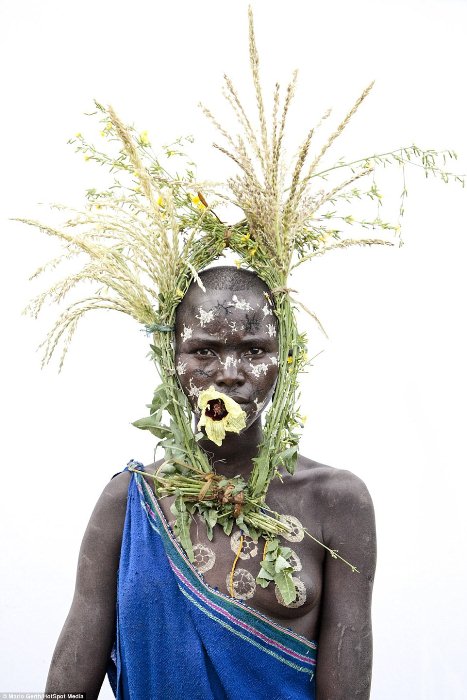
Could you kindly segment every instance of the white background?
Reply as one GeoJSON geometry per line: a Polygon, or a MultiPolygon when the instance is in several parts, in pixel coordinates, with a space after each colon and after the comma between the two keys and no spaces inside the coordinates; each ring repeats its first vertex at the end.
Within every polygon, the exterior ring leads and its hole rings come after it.
{"type": "MultiPolygon", "coordinates": [[[[5,0],[0,4],[1,126],[1,358],[2,506],[0,690],[31,691],[43,688],[51,654],[71,600],[79,542],[93,505],[107,480],[132,457],[145,461],[152,459],[152,439],[129,424],[144,413],[157,379],[146,357],[147,341],[134,322],[108,313],[83,322],[60,377],[53,366],[41,372],[35,349],[53,317],[53,310],[36,323],[19,314],[37,287],[26,282],[29,274],[56,250],[40,233],[8,220],[15,216],[49,217],[35,202],[80,203],[84,188],[93,184],[96,171],[65,143],[77,131],[86,131],[92,97],[113,105],[120,114],[163,143],[189,132],[197,136],[196,158],[204,175],[223,176],[231,167],[209,148],[214,133],[196,107],[200,98],[222,117],[228,111],[219,91],[224,70],[230,74],[249,105],[253,105],[247,60],[246,4],[243,0],[158,3],[80,0],[76,2],[5,0]]],[[[403,248],[341,251],[316,260],[295,283],[301,299],[321,317],[331,339],[327,342],[304,317],[311,336],[310,356],[324,349],[303,384],[303,412],[309,416],[302,451],[317,460],[353,471],[365,480],[374,498],[379,536],[379,560],[374,599],[375,660],[372,699],[455,700],[465,697],[466,673],[465,452],[465,328],[466,189],[410,177],[403,248]]],[[[465,77],[466,3],[459,0],[388,2],[283,2],[259,0],[253,3],[266,92],[270,94],[276,77],[284,84],[295,66],[301,69],[293,122],[295,145],[329,105],[341,116],[371,78],[377,85],[333,155],[365,155],[413,143],[439,149],[451,147],[460,153],[457,172],[467,172],[465,77]]]]}

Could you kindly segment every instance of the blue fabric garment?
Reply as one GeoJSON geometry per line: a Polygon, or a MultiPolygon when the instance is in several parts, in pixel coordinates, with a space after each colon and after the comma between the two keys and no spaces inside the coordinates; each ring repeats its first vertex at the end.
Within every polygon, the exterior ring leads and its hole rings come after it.
{"type": "MultiPolygon", "coordinates": [[[[174,537],[155,497],[141,474],[133,473],[129,487],[118,577],[116,642],[109,668],[109,679],[118,700],[233,700],[254,698],[258,700],[315,700],[314,674],[316,661],[316,644],[282,627],[252,608],[208,586],[190,562],[174,537]]],[[[129,464],[134,468],[143,468],[136,462],[129,464]]]]}

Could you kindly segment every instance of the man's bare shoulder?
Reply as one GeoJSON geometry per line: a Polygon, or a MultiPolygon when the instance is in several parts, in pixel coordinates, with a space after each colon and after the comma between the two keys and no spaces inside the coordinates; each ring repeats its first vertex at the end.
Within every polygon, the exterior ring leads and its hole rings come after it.
{"type": "Polygon", "coordinates": [[[105,486],[98,503],[102,501],[102,508],[113,507],[118,504],[126,504],[129,483],[131,478],[131,473],[128,471],[123,471],[112,478],[105,486]]]}
{"type": "Polygon", "coordinates": [[[336,509],[341,513],[348,514],[349,510],[353,512],[357,509],[373,512],[372,500],[368,490],[363,480],[349,470],[332,467],[315,461],[300,455],[297,466],[297,474],[302,482],[304,481],[310,489],[310,495],[315,505],[319,505],[330,513],[335,513],[336,509]]]}
{"type": "Polygon", "coordinates": [[[85,534],[84,542],[96,546],[94,539],[101,538],[103,543],[109,544],[115,542],[117,546],[121,540],[126,509],[128,488],[131,477],[130,473],[126,471],[118,474],[107,483],[98,499],[90,518],[87,530],[85,534]],[[96,538],[92,536],[96,533],[96,538]]]}

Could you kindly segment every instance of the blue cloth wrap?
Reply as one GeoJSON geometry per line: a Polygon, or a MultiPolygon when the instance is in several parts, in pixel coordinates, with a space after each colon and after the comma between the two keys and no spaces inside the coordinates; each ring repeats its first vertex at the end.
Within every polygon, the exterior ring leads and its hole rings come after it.
{"type": "MultiPolygon", "coordinates": [[[[133,473],[129,487],[118,577],[116,641],[108,670],[109,680],[118,700],[237,700],[241,698],[263,700],[315,700],[316,644],[279,625],[257,611],[207,585],[178,544],[149,486],[140,474],[133,473]]],[[[142,469],[142,465],[132,462],[132,467],[142,469]]]]}

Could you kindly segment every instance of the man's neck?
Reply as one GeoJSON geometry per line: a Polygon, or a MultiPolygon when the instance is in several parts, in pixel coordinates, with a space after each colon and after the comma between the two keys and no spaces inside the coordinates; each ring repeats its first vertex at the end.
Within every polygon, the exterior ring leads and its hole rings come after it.
{"type": "Polygon", "coordinates": [[[263,436],[263,432],[260,418],[246,430],[239,435],[232,433],[227,433],[225,438],[221,446],[215,445],[212,441],[205,439],[200,440],[200,447],[207,453],[210,462],[213,468],[218,474],[222,474],[228,478],[239,475],[247,480],[250,475],[253,464],[252,459],[258,455],[258,448],[261,443],[263,436]]]}

